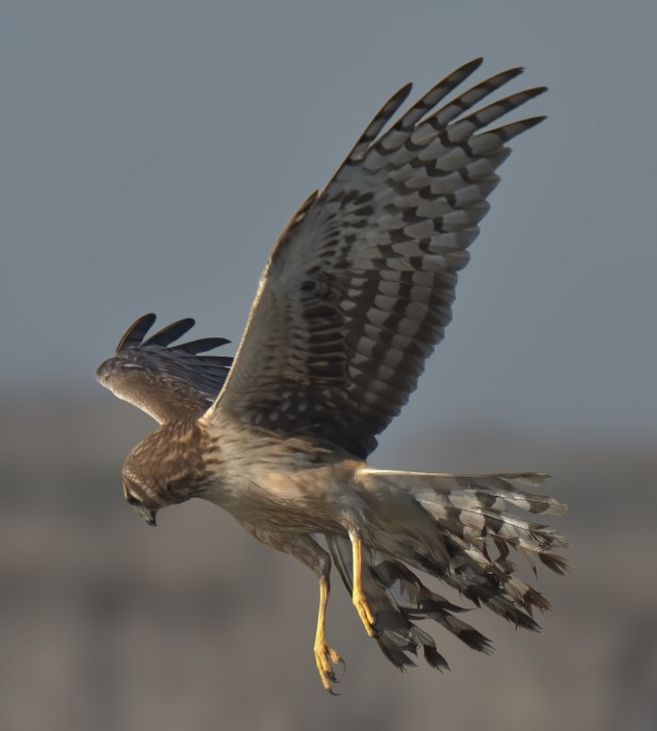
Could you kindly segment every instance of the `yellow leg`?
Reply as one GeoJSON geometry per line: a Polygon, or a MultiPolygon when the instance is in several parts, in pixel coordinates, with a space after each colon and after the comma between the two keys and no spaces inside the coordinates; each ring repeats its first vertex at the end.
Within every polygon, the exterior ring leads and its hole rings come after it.
{"type": "Polygon", "coordinates": [[[330,693],[334,693],[332,683],[338,682],[335,672],[336,667],[344,662],[338,653],[326,643],[325,631],[326,617],[326,611],[329,593],[329,582],[327,577],[320,576],[320,597],[316,632],[314,646],[314,654],[317,667],[323,687],[330,693]]]}
{"type": "Polygon", "coordinates": [[[365,628],[369,636],[374,637],[376,634],[374,627],[376,618],[368,603],[362,587],[362,542],[358,534],[351,532],[349,533],[352,546],[353,580],[352,601],[365,628]]]}

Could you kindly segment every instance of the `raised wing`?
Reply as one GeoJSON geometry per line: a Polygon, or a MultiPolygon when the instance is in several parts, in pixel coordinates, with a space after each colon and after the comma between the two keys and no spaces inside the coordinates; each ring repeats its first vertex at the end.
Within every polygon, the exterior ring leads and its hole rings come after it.
{"type": "Polygon", "coordinates": [[[231,375],[214,406],[204,418],[211,419],[221,410],[236,418],[285,433],[302,433],[330,441],[358,456],[365,456],[376,444],[376,438],[407,401],[429,356],[450,320],[458,271],[469,261],[467,249],[479,233],[478,224],[488,210],[487,198],[499,181],[496,170],[511,152],[505,143],[544,119],[536,116],[485,131],[486,126],[545,91],[544,87],[521,91],[472,112],[471,107],[521,73],[520,67],[504,71],[466,90],[438,109],[434,108],[482,63],[478,58],[448,75],[409,109],[386,133],[381,132],[410,92],[410,83],[394,95],[374,118],[326,188],[308,198],[281,235],[265,269],[231,375]]]}
{"type": "Polygon", "coordinates": [[[207,338],[171,346],[191,329],[196,322],[189,317],[164,327],[145,341],[146,336],[156,319],[155,314],[148,314],[141,317],[128,328],[117,346],[115,355],[102,363],[97,370],[97,380],[120,398],[133,404],[150,415],[160,423],[201,415],[211,404],[223,386],[232,362],[231,357],[198,355],[230,342],[223,338],[207,338]]]}

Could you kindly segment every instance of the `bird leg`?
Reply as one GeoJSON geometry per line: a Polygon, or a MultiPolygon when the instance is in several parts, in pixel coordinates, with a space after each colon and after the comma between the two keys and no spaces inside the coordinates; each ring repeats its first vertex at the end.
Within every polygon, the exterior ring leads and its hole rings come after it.
{"type": "Polygon", "coordinates": [[[377,636],[374,627],[376,618],[374,613],[370,607],[362,586],[362,541],[358,533],[350,530],[349,535],[352,546],[353,577],[352,600],[353,604],[369,636],[373,637],[377,636]]]}
{"type": "Polygon", "coordinates": [[[344,666],[344,662],[339,654],[327,644],[325,634],[326,612],[330,587],[328,577],[321,574],[319,583],[320,595],[318,615],[314,646],[315,661],[323,687],[330,693],[334,694],[332,683],[338,682],[335,671],[338,665],[344,666]]]}
{"type": "Polygon", "coordinates": [[[242,524],[261,542],[271,547],[294,556],[314,571],[319,578],[320,596],[316,632],[313,650],[317,667],[323,687],[330,693],[334,693],[332,683],[338,682],[335,671],[338,665],[344,666],[344,662],[338,653],[327,644],[325,635],[326,613],[330,587],[331,560],[329,554],[321,548],[311,536],[272,531],[244,523],[242,524]]]}

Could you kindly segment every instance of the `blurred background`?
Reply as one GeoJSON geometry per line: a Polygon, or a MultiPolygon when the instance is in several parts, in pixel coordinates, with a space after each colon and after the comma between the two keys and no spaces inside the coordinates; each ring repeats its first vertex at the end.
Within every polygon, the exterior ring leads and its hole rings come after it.
{"type": "Polygon", "coordinates": [[[0,11],[0,218],[2,222],[0,408],[0,730],[265,729],[544,729],[657,729],[657,495],[656,290],[657,251],[652,216],[657,175],[654,37],[657,7],[649,2],[512,3],[274,2],[8,0],[0,11]],[[186,315],[198,318],[198,337],[222,335],[238,341],[265,257],[280,228],[308,193],[325,182],[376,109],[400,84],[413,79],[418,95],[448,71],[478,54],[488,59],[477,79],[518,63],[529,69],[513,86],[549,84],[550,92],[526,109],[550,120],[517,140],[458,291],[454,321],[421,382],[419,392],[384,436],[372,460],[377,466],[461,472],[539,470],[553,474],[547,489],[570,505],[569,515],[553,523],[571,539],[575,574],[562,578],[540,574],[540,587],[555,605],[539,635],[518,632],[481,609],[469,617],[497,646],[493,657],[479,656],[437,630],[435,636],[453,671],[442,675],[423,667],[401,676],[366,638],[337,579],[329,611],[329,639],[348,662],[340,699],[326,696],[317,679],[311,652],[317,601],[315,579],[304,567],[257,544],[220,511],[196,500],[161,515],[159,530],[148,530],[123,501],[118,471],[126,451],[154,427],[148,418],[94,385],[94,370],[134,318],[152,309],[165,323],[186,315]]]}

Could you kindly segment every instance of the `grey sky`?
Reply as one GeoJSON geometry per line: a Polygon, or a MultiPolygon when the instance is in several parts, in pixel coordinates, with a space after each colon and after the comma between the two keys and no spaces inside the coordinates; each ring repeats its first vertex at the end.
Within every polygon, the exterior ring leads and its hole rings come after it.
{"type": "Polygon", "coordinates": [[[657,348],[655,335],[657,251],[653,214],[657,175],[657,67],[654,49],[657,8],[654,3],[565,2],[561,3],[348,3],[220,2],[17,0],[4,4],[0,16],[0,182],[2,337],[1,388],[4,392],[81,384],[91,392],[95,365],[108,355],[123,329],[138,315],[153,309],[164,321],[190,315],[199,319],[198,336],[220,334],[238,341],[262,265],[277,233],[304,197],[328,178],[379,105],[406,80],[413,80],[418,94],[451,69],[478,54],[487,57],[483,75],[521,63],[528,71],[518,84],[549,84],[550,93],[532,104],[527,113],[548,113],[548,122],[517,140],[457,293],[454,320],[410,407],[392,429],[470,418],[562,428],[652,430],[657,426],[657,348]]]}

